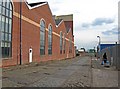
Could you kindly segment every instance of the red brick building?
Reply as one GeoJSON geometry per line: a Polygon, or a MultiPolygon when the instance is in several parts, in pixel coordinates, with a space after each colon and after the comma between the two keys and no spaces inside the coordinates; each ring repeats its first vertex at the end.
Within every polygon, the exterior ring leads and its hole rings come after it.
{"type": "Polygon", "coordinates": [[[72,20],[73,15],[66,15],[64,16],[65,18],[53,18],[53,16],[49,7],[48,2],[41,2],[28,4],[26,1],[20,2],[14,2],[17,0],[7,0],[7,2],[4,2],[0,1],[0,35],[1,41],[0,39],[2,54],[2,66],[6,66],[15,65],[24,64],[32,62],[36,62],[52,60],[59,60],[67,58],[71,58],[75,56],[74,44],[73,27],[73,18],[72,20]],[[67,18],[69,20],[67,23],[63,21],[67,18]],[[67,17],[71,17],[70,20],[67,17]]]}

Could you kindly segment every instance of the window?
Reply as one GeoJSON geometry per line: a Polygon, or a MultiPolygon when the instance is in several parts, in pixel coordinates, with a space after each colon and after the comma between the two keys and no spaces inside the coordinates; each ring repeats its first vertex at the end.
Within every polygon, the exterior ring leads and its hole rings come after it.
{"type": "Polygon", "coordinates": [[[1,44],[2,52],[2,58],[8,58],[12,56],[12,4],[9,0],[5,1],[5,0],[2,2],[2,0],[0,0],[0,30],[1,36],[0,34],[1,38],[0,36],[1,40],[1,44]]]}
{"type": "Polygon", "coordinates": [[[48,53],[49,55],[52,54],[52,26],[50,25],[48,29],[49,30],[48,33],[48,53]]]}
{"type": "Polygon", "coordinates": [[[45,55],[45,22],[42,20],[41,19],[40,26],[40,55],[45,55]]]}
{"type": "Polygon", "coordinates": [[[62,54],[62,46],[63,42],[61,41],[63,41],[62,36],[62,32],[60,32],[60,54],[62,54]]]}
{"type": "Polygon", "coordinates": [[[72,39],[69,39],[69,53],[72,53],[72,39]]]}
{"type": "Polygon", "coordinates": [[[65,37],[66,39],[66,34],[64,32],[63,44],[63,53],[65,54],[66,42],[65,37]]]}

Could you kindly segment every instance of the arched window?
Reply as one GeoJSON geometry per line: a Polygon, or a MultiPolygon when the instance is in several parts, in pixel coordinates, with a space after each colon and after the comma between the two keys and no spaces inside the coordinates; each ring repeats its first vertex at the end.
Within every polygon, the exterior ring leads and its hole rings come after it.
{"type": "Polygon", "coordinates": [[[12,56],[12,11],[13,13],[12,2],[11,4],[10,0],[0,0],[0,30],[1,36],[0,34],[1,38],[0,36],[1,40],[2,55],[2,58],[7,58],[12,56]]]}
{"type": "Polygon", "coordinates": [[[65,37],[66,39],[66,34],[64,32],[63,44],[63,53],[65,54],[66,42],[65,37]]]}
{"type": "Polygon", "coordinates": [[[62,47],[63,41],[62,34],[62,30],[60,33],[60,54],[62,54],[62,47]]]}
{"type": "Polygon", "coordinates": [[[72,53],[72,39],[73,38],[69,39],[69,53],[72,53]]]}
{"type": "Polygon", "coordinates": [[[48,54],[52,54],[52,27],[53,26],[49,25],[48,32],[48,54]]]}
{"type": "Polygon", "coordinates": [[[40,25],[40,55],[45,55],[45,24],[44,20],[41,20],[40,25]]]}

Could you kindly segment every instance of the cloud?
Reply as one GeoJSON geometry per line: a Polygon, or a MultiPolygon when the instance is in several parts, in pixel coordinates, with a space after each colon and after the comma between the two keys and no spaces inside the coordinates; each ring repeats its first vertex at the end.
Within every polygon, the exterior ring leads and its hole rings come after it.
{"type": "Polygon", "coordinates": [[[89,28],[91,24],[87,23],[83,23],[82,26],[84,28],[89,28]]]}
{"type": "Polygon", "coordinates": [[[113,28],[110,30],[108,30],[101,33],[104,35],[118,35],[118,29],[119,28],[115,27],[113,28]]]}
{"type": "Polygon", "coordinates": [[[109,24],[114,23],[114,19],[108,18],[96,18],[92,23],[93,26],[96,26],[105,24],[109,24]]]}
{"type": "Polygon", "coordinates": [[[95,20],[90,23],[83,23],[82,26],[84,28],[89,28],[91,26],[101,26],[105,24],[106,25],[114,23],[115,19],[109,18],[96,18],[95,20]]]}

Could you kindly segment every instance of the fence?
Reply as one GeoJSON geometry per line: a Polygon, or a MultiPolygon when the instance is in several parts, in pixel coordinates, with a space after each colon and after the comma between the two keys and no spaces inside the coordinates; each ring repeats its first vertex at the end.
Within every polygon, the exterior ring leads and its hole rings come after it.
{"type": "Polygon", "coordinates": [[[101,60],[103,55],[106,51],[107,55],[107,56],[111,66],[115,66],[116,68],[116,69],[120,70],[120,44],[116,44],[115,46],[104,48],[106,49],[101,50],[100,54],[100,58],[101,60]]]}

